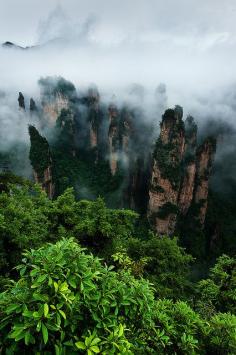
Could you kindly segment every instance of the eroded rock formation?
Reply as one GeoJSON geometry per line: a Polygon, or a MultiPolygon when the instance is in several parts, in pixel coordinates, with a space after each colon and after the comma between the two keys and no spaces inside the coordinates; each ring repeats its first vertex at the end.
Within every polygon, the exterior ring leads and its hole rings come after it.
{"type": "Polygon", "coordinates": [[[30,112],[33,113],[37,112],[37,107],[35,102],[33,98],[31,98],[30,101],[30,112]]]}
{"type": "Polygon", "coordinates": [[[197,205],[199,209],[198,218],[202,226],[205,220],[207,208],[207,202],[209,186],[209,179],[212,167],[213,160],[216,148],[216,143],[215,139],[211,138],[207,138],[203,143],[197,150],[197,160],[196,177],[196,181],[194,195],[194,201],[197,205]]]}
{"type": "Polygon", "coordinates": [[[112,175],[116,175],[115,174],[117,170],[117,166],[119,154],[119,112],[117,108],[117,107],[113,104],[109,106],[108,111],[109,122],[108,139],[109,155],[110,167],[112,175]]]}
{"type": "Polygon", "coordinates": [[[208,138],[197,150],[197,127],[192,117],[188,117],[184,123],[182,119],[183,113],[181,108],[178,105],[174,110],[168,109],[162,117],[160,136],[157,141],[153,157],[153,161],[149,194],[148,216],[157,233],[170,235],[174,233],[177,221],[179,217],[183,218],[187,213],[193,204],[199,207],[196,216],[202,226],[204,223],[206,214],[208,190],[210,173],[215,150],[215,140],[208,138]]]}
{"type": "Polygon", "coordinates": [[[19,107],[20,109],[25,110],[25,102],[23,94],[20,92],[19,93],[18,99],[19,107]]]}
{"type": "Polygon", "coordinates": [[[98,144],[99,127],[101,123],[100,120],[100,109],[99,105],[100,97],[97,89],[95,88],[90,88],[88,92],[88,113],[89,129],[89,133],[90,147],[92,148],[96,148],[98,144]]]}
{"type": "MultiPolygon", "coordinates": [[[[183,118],[183,109],[179,106],[165,111],[160,126],[160,134],[151,158],[153,143],[153,123],[144,121],[142,108],[130,105],[117,106],[114,102],[108,106],[101,103],[99,94],[97,89],[93,87],[85,94],[78,96],[74,87],[71,83],[59,78],[55,79],[46,78],[40,81],[42,106],[38,109],[40,121],[47,123],[41,127],[42,131],[51,132],[50,137],[55,133],[55,139],[50,141],[54,158],[54,164],[47,140],[33,127],[29,128],[31,143],[30,158],[34,173],[35,181],[40,183],[51,198],[53,196],[55,183],[55,191],[61,191],[58,185],[63,181],[69,184],[73,181],[78,186],[77,177],[80,173],[79,168],[84,169],[81,174],[81,180],[87,192],[87,180],[95,191],[101,191],[99,184],[104,185],[101,190],[108,194],[112,191],[117,200],[117,206],[133,208],[144,214],[148,213],[148,218],[158,234],[173,234],[178,226],[179,219],[189,218],[189,211],[195,211],[193,217],[200,225],[204,226],[207,204],[209,180],[215,149],[214,141],[208,138],[201,146],[197,147],[197,127],[192,117],[188,116],[184,123],[183,118]]],[[[34,112],[36,108],[34,100],[30,100],[30,111],[34,112]]]]}
{"type": "Polygon", "coordinates": [[[64,108],[65,110],[69,109],[69,101],[68,97],[65,96],[59,92],[54,95],[56,96],[52,98],[47,100],[48,101],[42,101],[43,112],[45,116],[50,124],[55,124],[58,117],[61,113],[64,108]]]}
{"type": "Polygon", "coordinates": [[[190,207],[192,202],[195,183],[196,171],[196,159],[197,137],[197,126],[194,121],[193,117],[188,116],[185,122],[185,152],[183,168],[183,176],[182,178],[178,201],[179,210],[182,215],[186,215],[190,207]]]}

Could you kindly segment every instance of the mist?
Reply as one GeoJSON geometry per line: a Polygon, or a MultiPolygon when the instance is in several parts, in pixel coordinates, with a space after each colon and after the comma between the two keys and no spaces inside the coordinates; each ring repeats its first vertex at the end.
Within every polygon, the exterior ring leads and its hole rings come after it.
{"type": "MultiPolygon", "coordinates": [[[[57,1],[50,1],[43,5],[38,1],[31,2],[23,0],[19,6],[18,2],[11,0],[14,11],[7,14],[9,27],[3,17],[0,28],[2,42],[9,40],[20,45],[33,47],[26,50],[0,48],[0,87],[10,90],[21,91],[34,95],[38,93],[37,82],[40,77],[59,75],[73,82],[80,89],[94,82],[104,94],[121,96],[127,86],[133,83],[141,84],[145,89],[149,98],[154,100],[154,92],[159,83],[164,83],[168,89],[168,104],[172,106],[179,102],[188,112],[194,107],[195,101],[199,96],[205,99],[212,98],[212,90],[216,93],[236,82],[236,73],[234,69],[234,60],[236,52],[234,12],[236,7],[233,1],[228,1],[226,5],[219,1],[208,0],[201,5],[194,0],[177,2],[171,1],[139,1],[129,0],[124,3],[114,1],[102,0],[98,2],[90,0],[85,2],[69,0],[58,5],[57,1]],[[25,23],[29,25],[26,32],[25,23]]],[[[1,17],[9,6],[9,2],[5,1],[0,3],[1,17]]]]}
{"type": "MultiPolygon", "coordinates": [[[[15,0],[3,0],[0,4],[0,42],[10,41],[27,49],[0,47],[0,89],[5,93],[0,102],[0,123],[4,138],[1,143],[1,149],[8,149],[14,142],[19,140],[28,144],[27,125],[30,117],[18,111],[17,104],[18,91],[22,91],[28,103],[30,96],[40,103],[40,93],[38,82],[40,78],[50,76],[61,76],[75,84],[79,96],[90,86],[95,84],[98,88],[102,101],[107,104],[115,101],[118,105],[127,104],[142,107],[144,120],[156,121],[157,128],[164,109],[180,104],[184,109],[184,116],[191,114],[198,123],[200,133],[203,137],[208,134],[208,121],[228,123],[234,129],[236,122],[236,72],[235,68],[236,46],[235,1],[208,0],[200,3],[195,0],[182,0],[178,2],[171,0],[161,1],[128,0],[124,3],[113,0],[88,1],[74,0],[62,1],[50,0],[46,2],[23,0],[19,2],[15,0]]],[[[223,153],[219,153],[219,160],[223,153]]]]}

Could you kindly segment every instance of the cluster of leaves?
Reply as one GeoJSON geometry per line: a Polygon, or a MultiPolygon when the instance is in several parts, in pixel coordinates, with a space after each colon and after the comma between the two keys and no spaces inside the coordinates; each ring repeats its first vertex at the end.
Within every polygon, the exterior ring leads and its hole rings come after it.
{"type": "Polygon", "coordinates": [[[133,260],[138,261],[145,258],[144,275],[147,278],[153,283],[158,297],[172,298],[173,299],[184,298],[187,293],[191,290],[191,284],[188,277],[191,263],[193,262],[192,256],[187,254],[184,249],[178,246],[176,237],[172,239],[164,236],[158,239],[153,233],[150,233],[147,239],[142,240],[130,237],[126,244],[128,254],[133,260]]]}
{"type": "Polygon", "coordinates": [[[8,274],[19,261],[23,250],[30,247],[34,248],[40,246],[47,241],[50,233],[50,222],[46,215],[46,211],[50,208],[51,202],[41,190],[39,187],[35,186],[34,189],[29,185],[22,186],[18,185],[10,185],[5,182],[6,192],[0,193],[0,270],[1,274],[8,274]]]}
{"type": "Polygon", "coordinates": [[[100,259],[89,254],[71,238],[59,240],[56,244],[48,244],[36,250],[31,250],[24,253],[22,263],[16,268],[21,276],[0,294],[0,326],[1,330],[0,341],[1,350],[9,354],[19,353],[64,354],[86,353],[92,355],[98,353],[109,354],[234,354],[236,349],[236,317],[228,313],[218,313],[206,321],[202,318],[184,302],[168,300],[155,300],[152,286],[143,278],[135,279],[127,269],[117,272],[102,264],[100,259]]]}
{"type": "Polygon", "coordinates": [[[0,194],[0,267],[1,272],[6,274],[10,272],[15,265],[19,262],[22,251],[27,248],[33,248],[41,246],[47,241],[54,241],[65,235],[73,235],[84,245],[96,253],[101,252],[111,255],[113,250],[120,240],[131,236],[137,216],[135,212],[124,210],[114,210],[106,208],[104,201],[100,198],[94,201],[85,201],[87,200],[76,201],[74,196],[73,189],[69,189],[55,200],[49,200],[46,195],[39,187],[30,185],[20,186],[6,185],[6,192],[0,194]]]}
{"type": "Polygon", "coordinates": [[[0,295],[1,333],[1,346],[13,352],[26,351],[28,347],[33,352],[47,353],[55,349],[56,354],[72,354],[79,351],[91,354],[101,352],[105,354],[121,353],[128,354],[131,347],[130,340],[134,344],[138,343],[139,335],[151,322],[151,311],[154,300],[152,291],[147,281],[143,280],[135,280],[128,272],[116,273],[109,267],[103,266],[98,258],[85,254],[83,249],[71,239],[64,239],[56,244],[51,244],[36,250],[24,253],[23,263],[17,267],[20,273],[20,279],[16,282],[5,292],[0,295]]]}
{"type": "Polygon", "coordinates": [[[198,300],[197,306],[200,312],[205,311],[207,315],[209,313],[215,313],[216,311],[225,312],[229,312],[236,313],[236,259],[232,257],[226,255],[222,255],[217,261],[215,265],[210,271],[209,278],[205,280],[201,280],[198,284],[197,290],[200,296],[198,300]]]}

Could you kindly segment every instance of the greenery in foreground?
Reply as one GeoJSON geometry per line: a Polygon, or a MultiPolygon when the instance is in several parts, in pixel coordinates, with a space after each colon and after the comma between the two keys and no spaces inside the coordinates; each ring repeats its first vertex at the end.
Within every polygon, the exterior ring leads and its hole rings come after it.
{"type": "Polygon", "coordinates": [[[140,239],[134,237],[135,225],[137,214],[128,210],[114,210],[106,208],[102,198],[95,201],[75,201],[73,190],[69,189],[54,201],[49,200],[40,188],[19,184],[7,187],[0,195],[0,262],[1,280],[0,307],[0,354],[71,354],[78,353],[92,355],[97,353],[110,354],[236,354],[236,259],[225,255],[221,256],[211,270],[208,278],[195,283],[191,282],[189,272],[193,259],[184,249],[179,247],[177,239],[161,238],[151,233],[140,239]]]}

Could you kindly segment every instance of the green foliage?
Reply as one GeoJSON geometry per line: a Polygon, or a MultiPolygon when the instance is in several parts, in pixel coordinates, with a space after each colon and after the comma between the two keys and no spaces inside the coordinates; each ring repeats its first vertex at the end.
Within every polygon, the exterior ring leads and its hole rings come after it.
{"type": "Polygon", "coordinates": [[[149,239],[145,240],[130,238],[127,243],[127,251],[131,258],[137,261],[146,257],[146,264],[144,268],[144,274],[155,286],[158,297],[170,297],[176,299],[180,297],[184,297],[191,284],[188,280],[188,276],[190,264],[194,259],[190,255],[186,254],[185,250],[178,246],[176,238],[172,239],[168,237],[158,237],[150,233],[149,239]]]}
{"type": "Polygon", "coordinates": [[[0,294],[0,348],[3,353],[10,354],[16,353],[65,354],[85,353],[91,355],[99,353],[108,354],[235,354],[235,259],[223,255],[211,270],[209,278],[198,283],[194,299],[193,284],[188,280],[189,265],[194,259],[179,247],[176,238],[158,237],[150,233],[149,238],[141,239],[133,238],[136,213],[126,210],[109,210],[101,198],[94,201],[76,201],[72,188],[52,202],[39,187],[19,182],[15,187],[7,183],[7,191],[0,194],[0,233],[1,269],[0,286],[5,291],[0,294]],[[31,249],[23,253],[22,263],[11,272],[12,267],[19,263],[20,255],[23,249],[31,249]],[[87,246],[97,257],[87,253],[78,243],[87,246]],[[44,244],[49,241],[57,241],[56,244],[44,244]],[[107,265],[99,257],[105,257],[107,265]],[[215,313],[219,311],[232,313],[215,313]],[[194,305],[194,311],[189,305],[194,305]]]}
{"type": "Polygon", "coordinates": [[[46,353],[54,350],[60,354],[73,353],[78,349],[86,350],[89,355],[102,351],[106,354],[120,353],[129,354],[131,346],[130,341],[136,343],[139,333],[152,323],[151,318],[151,312],[154,302],[153,294],[147,281],[134,279],[128,272],[116,273],[101,264],[100,260],[90,255],[86,255],[83,249],[71,239],[65,239],[55,244],[49,244],[42,248],[24,253],[23,263],[17,267],[21,277],[9,289],[0,295],[1,335],[1,346],[10,351],[26,351],[46,353]],[[127,332],[122,324],[126,324],[127,332]]]}
{"type": "Polygon", "coordinates": [[[235,313],[236,309],[236,259],[225,255],[221,255],[223,256],[219,257],[214,267],[210,271],[209,279],[200,281],[197,288],[199,299],[197,303],[197,308],[202,309],[203,304],[214,313],[216,311],[226,312],[230,312],[235,313]]]}
{"type": "Polygon", "coordinates": [[[99,198],[94,201],[85,201],[87,200],[76,201],[73,193],[73,189],[69,189],[53,203],[54,209],[54,214],[53,221],[57,220],[56,225],[68,230],[85,246],[90,248],[94,252],[99,252],[102,254],[111,255],[114,249],[116,244],[130,237],[134,229],[134,225],[137,215],[135,212],[127,210],[118,210],[108,209],[105,204],[103,199],[99,198]]]}
{"type": "Polygon", "coordinates": [[[229,313],[223,314],[225,313],[220,313],[211,318],[209,323],[209,327],[207,330],[207,343],[206,347],[207,351],[207,354],[218,355],[234,355],[236,352],[236,316],[229,313]]]}
{"type": "Polygon", "coordinates": [[[0,269],[2,273],[6,273],[10,271],[12,267],[16,265],[23,249],[30,247],[36,247],[41,245],[48,239],[50,223],[44,212],[49,208],[51,203],[44,192],[42,192],[40,188],[35,186],[34,191],[31,195],[29,195],[30,187],[24,187],[7,185],[10,190],[9,192],[4,192],[0,194],[0,269]]]}
{"type": "Polygon", "coordinates": [[[154,153],[153,155],[157,162],[161,172],[162,177],[169,180],[172,185],[173,188],[177,188],[179,186],[181,174],[181,166],[179,161],[178,160],[178,155],[176,155],[175,150],[175,145],[171,143],[165,144],[163,144],[160,138],[159,138],[156,143],[154,153]]]}
{"type": "Polygon", "coordinates": [[[53,201],[49,200],[46,195],[39,187],[27,185],[25,186],[15,186],[7,185],[7,192],[0,194],[0,270],[5,273],[9,273],[14,266],[19,262],[19,256],[24,249],[30,247],[34,248],[42,245],[47,241],[53,241],[63,236],[73,235],[85,246],[89,247],[93,252],[103,254],[108,257],[114,252],[117,244],[131,236],[137,216],[135,212],[124,210],[116,210],[108,209],[101,198],[94,201],[76,201],[74,196],[73,189],[66,190],[65,193],[53,201]]]}
{"type": "Polygon", "coordinates": [[[57,141],[55,145],[54,149],[59,149],[61,148],[65,150],[65,152],[69,152],[71,155],[75,149],[75,144],[74,139],[75,129],[74,116],[72,111],[67,109],[62,109],[62,110],[56,122],[56,128],[58,132],[57,141]]]}
{"type": "Polygon", "coordinates": [[[45,169],[49,167],[51,164],[51,155],[49,145],[45,137],[42,137],[34,126],[29,126],[29,132],[31,144],[29,157],[32,165],[34,169],[41,179],[42,177],[43,179],[43,174],[45,169]]]}
{"type": "Polygon", "coordinates": [[[185,302],[180,302],[174,303],[170,300],[160,300],[156,303],[154,316],[156,325],[161,331],[158,332],[159,343],[157,348],[160,354],[202,354],[204,345],[203,343],[204,335],[204,321],[200,319],[199,315],[192,310],[185,302]],[[163,344],[165,349],[163,352],[163,344]]]}

